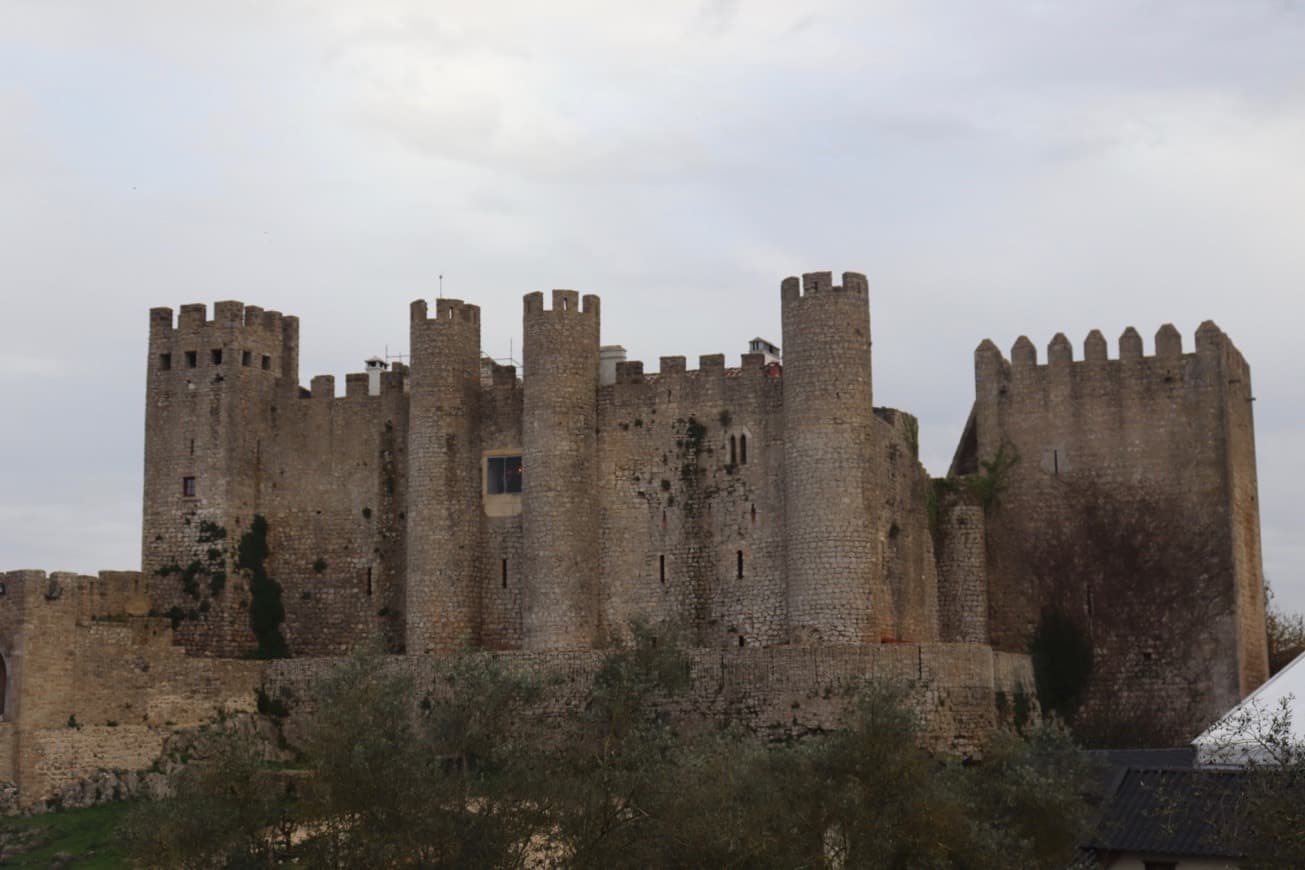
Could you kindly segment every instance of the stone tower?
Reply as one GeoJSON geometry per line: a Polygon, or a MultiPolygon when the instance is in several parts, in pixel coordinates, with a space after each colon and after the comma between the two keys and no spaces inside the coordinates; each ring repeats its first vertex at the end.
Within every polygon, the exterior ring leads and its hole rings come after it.
{"type": "Polygon", "coordinates": [[[574,290],[553,290],[551,310],[544,308],[544,294],[537,292],[524,296],[523,492],[522,511],[525,566],[522,623],[524,648],[533,650],[593,647],[599,640],[598,567],[599,561],[596,483],[597,417],[600,317],[598,296],[584,295],[583,304],[574,290]]]}
{"type": "Polygon", "coordinates": [[[428,304],[420,299],[411,304],[410,333],[409,415],[408,566],[405,595],[405,647],[409,653],[448,651],[479,640],[480,588],[477,582],[480,523],[480,308],[454,299],[438,299],[434,318],[428,317],[428,304]]]}
{"type": "Polygon", "coordinates": [[[1182,336],[1169,324],[1156,332],[1153,356],[1144,354],[1142,337],[1130,326],[1119,339],[1117,358],[1110,358],[1105,337],[1094,329],[1085,339],[1081,361],[1063,333],[1051,339],[1044,365],[1028,337],[1017,340],[1008,362],[989,340],[976,350],[976,403],[952,471],[1000,478],[1000,499],[989,506],[986,528],[991,640],[996,648],[1025,651],[1035,636],[1080,634],[1095,651],[1091,675],[1079,701],[1078,727],[1093,743],[1187,740],[1263,681],[1267,671],[1250,371],[1240,352],[1217,326],[1207,320],[1195,334],[1195,351],[1184,353],[1182,336]]]}
{"type": "Polygon", "coordinates": [[[863,274],[844,273],[842,286],[834,286],[828,271],[782,281],[785,486],[789,628],[791,642],[861,643],[874,640],[872,608],[884,604],[871,596],[872,579],[881,573],[875,550],[866,493],[875,489],[866,458],[873,422],[868,284],[863,274]]]}
{"type": "MultiPolygon", "coordinates": [[[[198,572],[181,566],[202,566],[205,578],[232,573],[236,540],[257,511],[263,475],[262,456],[270,436],[277,401],[292,401],[297,389],[299,319],[230,300],[215,303],[212,321],[204,304],[183,304],[174,327],[172,308],[151,309],[146,409],[142,555],[142,572],[155,588],[158,609],[206,615],[204,652],[220,655],[240,655],[252,645],[246,614],[237,612],[233,595],[221,595],[217,584],[196,582],[198,572]],[[188,574],[189,583],[175,575],[188,574]]],[[[198,620],[191,619],[178,626],[184,644],[198,628],[198,620]]]]}

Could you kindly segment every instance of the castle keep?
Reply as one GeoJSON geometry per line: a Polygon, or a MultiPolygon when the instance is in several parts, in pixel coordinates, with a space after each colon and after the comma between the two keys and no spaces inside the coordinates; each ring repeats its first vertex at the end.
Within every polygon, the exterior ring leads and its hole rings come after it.
{"type": "Polygon", "coordinates": [[[442,652],[468,644],[507,651],[599,648],[635,620],[676,623],[701,647],[940,640],[938,578],[928,514],[929,479],[917,460],[914,417],[872,405],[868,290],[864,276],[819,273],[783,282],[783,367],[766,367],[758,353],[727,369],[723,355],[702,356],[693,370],[679,357],[662,358],[655,374],[638,362],[617,362],[610,383],[600,383],[600,299],[567,291],[528,294],[524,301],[524,378],[509,366],[482,372],[479,307],[449,298],[412,304],[410,369],[398,365],[370,389],[367,374],[350,375],[342,398],[328,376],[297,385],[297,320],[231,302],[218,303],[209,321],[201,305],[152,311],[147,418],[143,571],[156,578],[156,610],[200,614],[178,624],[179,639],[193,654],[239,656],[251,647],[247,595],[213,593],[212,570],[232,572],[228,559],[207,560],[215,529],[239,535],[257,514],[267,518],[270,574],[284,587],[285,638],[295,655],[340,654],[378,631],[409,653],[442,652]],[[174,580],[198,559],[189,587],[174,580]]]}
{"type": "MultiPolygon", "coordinates": [[[[1007,360],[988,340],[976,352],[976,401],[948,478],[933,481],[919,462],[916,418],[872,403],[869,290],[864,275],[813,273],[781,282],[782,364],[756,351],[729,368],[723,355],[660,358],[655,372],[600,351],[600,299],[566,290],[524,296],[522,372],[481,358],[479,307],[452,298],[411,304],[409,363],[347,375],[343,397],[329,375],[298,383],[298,318],[235,302],[152,309],[149,329],[142,564],[120,606],[74,607],[35,592],[47,579],[33,571],[5,575],[28,592],[0,599],[0,644],[10,669],[8,722],[0,723],[0,742],[21,762],[21,734],[49,734],[78,700],[33,698],[37,613],[61,607],[60,627],[86,656],[107,619],[179,652],[199,670],[256,652],[294,657],[249,679],[294,682],[299,659],[339,655],[378,635],[408,657],[440,656],[468,645],[539,663],[583,662],[641,621],[686,635],[713,695],[703,707],[780,707],[834,673],[902,675],[931,686],[933,703],[961,730],[995,721],[997,696],[1034,687],[1029,650],[1077,641],[1091,650],[1092,669],[1073,701],[1080,721],[1101,741],[1177,741],[1195,734],[1267,676],[1249,367],[1214,324],[1202,325],[1191,354],[1171,326],[1161,328],[1151,357],[1130,328],[1112,360],[1099,333],[1089,335],[1081,362],[1058,334],[1043,365],[1025,337],[1007,360]]],[[[227,678],[187,696],[204,704],[233,692],[227,678]]],[[[64,578],[88,602],[105,580],[64,578]]]]}

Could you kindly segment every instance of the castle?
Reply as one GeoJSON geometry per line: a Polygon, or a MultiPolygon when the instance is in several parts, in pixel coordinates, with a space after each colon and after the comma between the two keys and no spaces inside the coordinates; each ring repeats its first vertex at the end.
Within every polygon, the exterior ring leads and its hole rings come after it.
{"type": "MultiPolygon", "coordinates": [[[[947,479],[932,480],[919,462],[916,418],[872,403],[869,290],[864,275],[813,273],[781,282],[782,362],[759,340],[734,368],[720,355],[661,358],[656,373],[600,345],[600,299],[566,290],[525,295],[523,372],[481,358],[479,307],[449,298],[411,304],[410,366],[372,361],[337,395],[330,375],[299,386],[297,318],[230,301],[149,312],[142,573],[83,578],[11,571],[0,607],[0,651],[8,661],[7,722],[0,722],[0,777],[46,792],[60,780],[20,726],[54,743],[64,712],[107,684],[96,645],[148,646],[175,671],[193,719],[215,702],[237,703],[241,684],[291,679],[295,660],[337,656],[378,635],[408,657],[441,656],[466,645],[544,661],[580,660],[625,634],[633,622],[677,626],[723,685],[765,702],[834,670],[904,672],[937,688],[936,701],[990,722],[1004,694],[1034,685],[1030,647],[1085,646],[1092,660],[1075,708],[1101,742],[1181,740],[1194,734],[1267,677],[1249,368],[1231,341],[1207,321],[1187,354],[1173,326],[1161,327],[1151,356],[1130,328],[1112,360],[1100,333],[1088,335],[1081,361],[1058,334],[1043,365],[1026,337],[1007,359],[987,340],[976,351],[976,400],[947,479]],[[293,657],[288,665],[235,661],[256,651],[293,657]],[[53,657],[69,676],[63,684],[35,677],[53,657]]],[[[137,698],[106,701],[113,714],[159,731],[157,685],[140,678],[137,698]]],[[[94,767],[94,759],[51,749],[69,771],[94,767]]]]}

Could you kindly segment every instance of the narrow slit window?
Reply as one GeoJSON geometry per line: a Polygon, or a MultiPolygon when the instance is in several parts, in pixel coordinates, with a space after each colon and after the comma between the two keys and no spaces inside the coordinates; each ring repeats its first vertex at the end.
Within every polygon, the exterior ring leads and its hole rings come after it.
{"type": "Polygon", "coordinates": [[[185,353],[186,367],[192,369],[197,367],[198,356],[197,351],[186,351],[185,353]]]}
{"type": "Polygon", "coordinates": [[[744,465],[748,463],[747,442],[747,438],[746,434],[741,434],[739,437],[739,463],[744,465]]]}
{"type": "Polygon", "coordinates": [[[737,565],[737,579],[744,579],[744,555],[742,550],[738,550],[736,555],[737,565]]]}
{"type": "Polygon", "coordinates": [[[210,353],[211,357],[211,361],[213,365],[221,365],[223,358],[223,350],[219,348],[217,349],[212,349],[210,353]]]}
{"type": "Polygon", "coordinates": [[[737,437],[731,434],[729,441],[729,445],[730,455],[729,464],[733,465],[737,464],[737,437]]]}
{"type": "Polygon", "coordinates": [[[1058,450],[1052,450],[1053,468],[1053,474],[1058,476],[1059,470],[1059,463],[1058,450]]]}
{"type": "Polygon", "coordinates": [[[743,635],[739,635],[737,641],[739,647],[745,647],[745,638],[743,635]]]}
{"type": "Polygon", "coordinates": [[[665,555],[663,554],[659,556],[659,578],[660,582],[664,583],[666,579],[665,555]]]}
{"type": "Polygon", "coordinates": [[[501,587],[505,589],[507,588],[508,578],[508,560],[505,558],[501,560],[501,587]]]}
{"type": "Polygon", "coordinates": [[[491,495],[508,494],[520,494],[522,490],[522,458],[517,455],[507,457],[490,457],[487,461],[487,493],[491,495]]]}
{"type": "Polygon", "coordinates": [[[243,350],[241,356],[241,365],[248,368],[252,362],[252,353],[248,350],[243,350]]]}
{"type": "Polygon", "coordinates": [[[752,503],[750,512],[751,524],[755,526],[757,519],[757,511],[754,503],[753,505],[752,503]]]}
{"type": "Polygon", "coordinates": [[[186,476],[182,478],[182,493],[184,497],[194,497],[196,494],[196,481],[194,476],[186,476]]]}
{"type": "Polygon", "coordinates": [[[170,370],[172,361],[171,353],[163,353],[159,355],[159,370],[166,371],[170,370]]]}
{"type": "Polygon", "coordinates": [[[368,566],[366,570],[367,595],[370,597],[373,593],[373,570],[371,566],[368,566]]]}
{"type": "Polygon", "coordinates": [[[261,360],[261,368],[264,370],[271,370],[271,356],[267,354],[263,354],[261,360]]]}
{"type": "Polygon", "coordinates": [[[189,441],[189,451],[190,455],[194,455],[194,448],[195,442],[192,437],[189,441]]]}

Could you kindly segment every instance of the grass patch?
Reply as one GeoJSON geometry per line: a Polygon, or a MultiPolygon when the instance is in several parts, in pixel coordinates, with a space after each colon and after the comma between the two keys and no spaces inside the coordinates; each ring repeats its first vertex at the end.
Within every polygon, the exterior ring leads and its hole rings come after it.
{"type": "Polygon", "coordinates": [[[106,870],[130,867],[127,858],[114,842],[114,830],[134,804],[127,802],[115,802],[83,809],[72,809],[26,817],[12,817],[0,819],[0,840],[4,845],[4,855],[0,866],[22,868],[49,868],[56,854],[67,853],[74,857],[68,867],[89,870],[106,870]],[[30,844],[31,848],[19,854],[9,853],[10,844],[30,844]]]}

